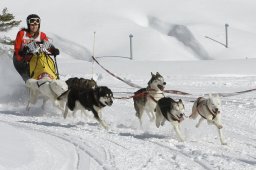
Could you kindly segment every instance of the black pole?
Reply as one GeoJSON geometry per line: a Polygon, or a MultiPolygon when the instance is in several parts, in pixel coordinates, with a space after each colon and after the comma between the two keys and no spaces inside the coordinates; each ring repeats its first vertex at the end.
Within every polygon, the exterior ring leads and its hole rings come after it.
{"type": "Polygon", "coordinates": [[[133,35],[132,34],[129,35],[130,39],[130,58],[132,61],[133,57],[132,45],[132,41],[133,35]]]}
{"type": "Polygon", "coordinates": [[[225,27],[226,39],[226,48],[228,48],[228,26],[230,25],[226,24],[225,23],[225,27]]]}

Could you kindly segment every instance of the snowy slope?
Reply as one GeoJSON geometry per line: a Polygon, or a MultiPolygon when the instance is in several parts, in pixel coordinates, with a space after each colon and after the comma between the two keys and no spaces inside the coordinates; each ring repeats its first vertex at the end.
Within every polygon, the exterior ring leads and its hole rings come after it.
{"type": "MultiPolygon", "coordinates": [[[[26,25],[25,19],[29,13],[36,13],[40,15],[42,19],[42,31],[54,34],[52,38],[54,42],[58,43],[57,36],[70,42],[74,42],[79,45],[92,52],[94,32],[96,32],[96,37],[95,56],[124,56],[129,57],[129,34],[133,34],[133,47],[134,59],[139,60],[187,60],[210,59],[249,58],[255,58],[255,47],[254,49],[256,31],[255,16],[255,9],[256,3],[252,0],[217,0],[213,1],[209,0],[181,0],[178,2],[174,0],[158,0],[160,1],[135,0],[123,1],[111,0],[106,1],[102,0],[78,0],[74,2],[69,0],[52,0],[39,1],[35,6],[34,1],[28,0],[19,1],[11,0],[1,0],[0,7],[8,7],[9,11],[15,14],[17,20],[23,20],[21,27],[26,25]],[[227,49],[222,45],[204,37],[206,36],[225,44],[225,31],[224,24],[229,24],[229,48],[227,49]],[[20,7],[24,6],[28,8],[20,7]]],[[[9,33],[14,39],[18,28],[9,33]]],[[[80,57],[86,57],[82,52],[80,57]]],[[[62,50],[66,53],[66,50],[63,46],[62,50]]]]}
{"type": "MultiPolygon", "coordinates": [[[[127,85],[108,74],[95,63],[88,62],[92,54],[93,42],[93,32],[96,31],[95,56],[122,56],[129,57],[129,33],[133,34],[134,60],[111,58],[98,59],[100,63],[115,74],[145,88],[152,72],[160,72],[164,77],[167,83],[166,90],[180,90],[193,94],[189,96],[166,95],[177,99],[181,98],[185,104],[185,114],[190,115],[192,105],[191,101],[197,97],[207,93],[229,93],[256,88],[255,49],[256,32],[255,11],[256,2],[249,0],[217,0],[213,1],[205,0],[176,1],[172,0],[147,1],[125,0],[120,1],[114,0],[79,0],[75,1],[65,0],[46,0],[37,2],[30,0],[17,1],[11,0],[0,0],[0,7],[8,7],[9,11],[15,14],[17,19],[23,20],[22,25],[25,26],[25,19],[28,14],[35,13],[40,15],[43,23],[41,29],[51,37],[54,44],[62,50],[58,60],[62,80],[75,76],[89,78],[94,77],[100,85],[105,85],[112,89],[115,97],[130,96],[137,89],[127,85]],[[225,44],[224,23],[230,24],[230,48],[227,48],[204,37],[208,36],[225,44]]],[[[0,56],[0,95],[0,170],[80,170],[85,169],[96,170],[159,170],[179,169],[186,170],[216,169],[235,170],[254,170],[256,166],[256,108],[255,91],[235,96],[222,98],[222,112],[223,130],[228,146],[222,146],[219,141],[216,128],[204,122],[200,128],[195,128],[196,121],[185,119],[181,126],[186,138],[186,142],[178,142],[172,126],[168,123],[158,129],[149,120],[147,116],[143,115],[143,127],[140,128],[131,99],[121,100],[115,98],[113,106],[104,108],[102,115],[111,130],[105,132],[91,116],[87,117],[78,113],[75,117],[70,116],[64,119],[60,110],[47,103],[46,111],[40,108],[42,101],[33,106],[29,112],[25,110],[28,93],[21,78],[17,74],[10,59],[6,56],[0,56]]],[[[19,28],[7,33],[14,38],[19,28]]]]}

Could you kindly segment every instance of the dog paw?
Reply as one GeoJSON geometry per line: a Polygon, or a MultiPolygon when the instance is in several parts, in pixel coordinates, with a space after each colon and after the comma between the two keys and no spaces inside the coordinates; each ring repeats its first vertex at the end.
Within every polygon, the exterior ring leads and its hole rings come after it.
{"type": "Polygon", "coordinates": [[[68,114],[63,114],[63,118],[66,119],[67,115],[68,114]]]}
{"type": "Polygon", "coordinates": [[[135,115],[137,116],[135,117],[138,117],[139,119],[140,115],[137,111],[135,115]]]}
{"type": "Polygon", "coordinates": [[[106,131],[109,131],[109,127],[105,125],[106,126],[103,126],[106,131]]]}
{"type": "Polygon", "coordinates": [[[185,138],[181,138],[180,141],[180,142],[184,142],[185,140],[185,138]]]}
{"type": "Polygon", "coordinates": [[[107,124],[103,121],[104,122],[100,122],[100,125],[106,130],[108,130],[109,129],[107,124]]]}
{"type": "Polygon", "coordinates": [[[30,109],[30,107],[26,107],[26,108],[27,113],[30,109]]]}
{"type": "Polygon", "coordinates": [[[221,125],[216,126],[219,128],[217,129],[222,129],[224,127],[221,125]]]}
{"type": "Polygon", "coordinates": [[[184,142],[185,140],[185,138],[184,137],[180,137],[179,142],[184,142]]]}
{"type": "Polygon", "coordinates": [[[227,145],[227,142],[221,142],[222,145],[227,145]]]}

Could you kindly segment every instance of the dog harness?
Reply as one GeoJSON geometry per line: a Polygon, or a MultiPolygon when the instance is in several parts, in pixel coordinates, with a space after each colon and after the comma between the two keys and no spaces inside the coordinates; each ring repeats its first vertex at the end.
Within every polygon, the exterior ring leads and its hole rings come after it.
{"type": "MultiPolygon", "coordinates": [[[[148,87],[146,89],[146,93],[143,94],[148,95],[148,91],[157,91],[154,89],[152,89],[148,87]]],[[[153,96],[149,95],[149,97],[156,103],[159,101],[157,100],[153,97],[153,96]]],[[[158,93],[161,94],[165,97],[164,94],[165,93],[158,93]]]]}
{"type": "Polygon", "coordinates": [[[38,88],[47,83],[50,83],[50,81],[46,81],[40,84],[37,82],[37,84],[38,88]]]}
{"type": "Polygon", "coordinates": [[[217,113],[215,113],[209,109],[209,106],[207,104],[207,100],[200,100],[205,98],[201,97],[199,97],[198,100],[197,106],[196,107],[199,114],[205,119],[208,119],[206,117],[201,114],[198,108],[198,107],[200,104],[205,105],[206,105],[206,107],[210,113],[213,117],[212,120],[215,119],[216,115],[217,117],[217,113]]]}

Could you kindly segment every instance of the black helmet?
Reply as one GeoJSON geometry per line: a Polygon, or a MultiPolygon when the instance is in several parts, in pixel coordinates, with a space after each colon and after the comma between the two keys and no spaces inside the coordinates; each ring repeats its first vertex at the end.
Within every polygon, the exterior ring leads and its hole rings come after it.
{"type": "Polygon", "coordinates": [[[29,26],[31,23],[35,23],[39,24],[39,29],[40,27],[40,22],[41,24],[40,17],[36,14],[30,14],[27,18],[26,20],[28,29],[29,29],[29,26]]]}

